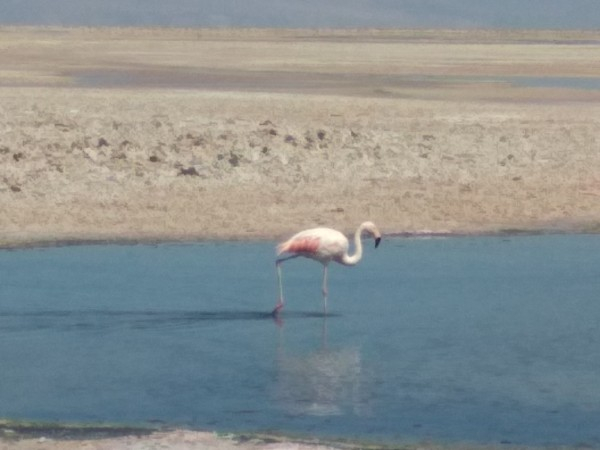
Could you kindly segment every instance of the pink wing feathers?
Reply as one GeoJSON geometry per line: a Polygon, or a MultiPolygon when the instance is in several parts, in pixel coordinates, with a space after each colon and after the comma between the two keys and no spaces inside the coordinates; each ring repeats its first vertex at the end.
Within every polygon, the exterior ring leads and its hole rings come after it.
{"type": "Polygon", "coordinates": [[[325,263],[333,259],[338,260],[348,250],[348,242],[345,236],[338,231],[327,228],[316,228],[302,231],[293,236],[288,240],[280,244],[277,248],[277,253],[281,254],[285,252],[299,254],[325,263]]]}
{"type": "Polygon", "coordinates": [[[285,252],[296,253],[315,253],[319,248],[320,242],[320,238],[313,236],[306,236],[304,237],[295,237],[281,244],[277,248],[277,253],[280,254],[285,252]]]}

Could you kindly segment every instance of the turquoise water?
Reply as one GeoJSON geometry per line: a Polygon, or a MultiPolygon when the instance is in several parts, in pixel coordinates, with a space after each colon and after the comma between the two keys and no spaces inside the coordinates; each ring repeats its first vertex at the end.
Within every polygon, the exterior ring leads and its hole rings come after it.
{"type": "Polygon", "coordinates": [[[321,315],[321,266],[313,261],[291,260],[282,266],[287,304],[279,323],[269,315],[277,296],[273,243],[206,243],[171,245],[107,245],[0,251],[0,417],[60,421],[158,423],[228,431],[280,431],[325,436],[399,442],[429,439],[446,442],[585,445],[600,448],[600,237],[589,234],[433,239],[385,239],[376,251],[371,244],[357,267],[330,266],[330,317],[321,315]]]}
{"type": "MultiPolygon", "coordinates": [[[[352,78],[357,86],[371,86],[375,89],[385,87],[421,87],[442,86],[446,84],[501,83],[513,86],[532,88],[552,88],[571,89],[591,91],[600,90],[600,77],[536,76],[441,76],[416,75],[376,76],[372,74],[365,76],[354,74],[352,78]]],[[[121,72],[94,70],[78,72],[75,77],[78,84],[85,87],[101,88],[142,86],[149,87],[221,89],[248,89],[248,83],[244,84],[242,79],[225,75],[219,76],[171,72],[159,73],[150,73],[140,70],[134,70],[121,72]]],[[[251,84],[253,90],[296,90],[299,85],[298,77],[293,74],[280,73],[277,77],[255,78],[251,84]]],[[[338,77],[318,73],[310,78],[303,77],[301,88],[317,89],[321,87],[339,84],[338,77]]]]}

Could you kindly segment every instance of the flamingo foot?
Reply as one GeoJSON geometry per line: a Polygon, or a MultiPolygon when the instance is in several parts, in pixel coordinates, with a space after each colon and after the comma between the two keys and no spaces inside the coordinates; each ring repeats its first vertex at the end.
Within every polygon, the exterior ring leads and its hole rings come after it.
{"type": "Polygon", "coordinates": [[[280,301],[279,301],[271,312],[272,316],[278,316],[279,312],[283,309],[284,305],[284,303],[280,301]]]}

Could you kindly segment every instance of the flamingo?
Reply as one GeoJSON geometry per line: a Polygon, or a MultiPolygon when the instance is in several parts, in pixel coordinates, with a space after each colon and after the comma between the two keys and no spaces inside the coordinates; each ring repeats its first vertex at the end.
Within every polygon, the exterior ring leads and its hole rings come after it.
{"type": "Polygon", "coordinates": [[[362,257],[362,247],[361,236],[364,232],[372,236],[375,241],[375,249],[380,244],[381,234],[374,223],[368,221],[361,224],[357,229],[354,235],[355,252],[352,256],[348,254],[349,244],[348,239],[339,231],[329,228],[313,228],[299,232],[286,241],[281,243],[277,247],[277,255],[289,254],[276,259],[276,264],[279,286],[279,299],[272,313],[275,317],[284,306],[281,270],[281,264],[285,261],[301,256],[315,260],[323,264],[323,277],[322,288],[324,311],[327,315],[327,278],[328,264],[332,261],[348,266],[356,265],[362,257]]]}

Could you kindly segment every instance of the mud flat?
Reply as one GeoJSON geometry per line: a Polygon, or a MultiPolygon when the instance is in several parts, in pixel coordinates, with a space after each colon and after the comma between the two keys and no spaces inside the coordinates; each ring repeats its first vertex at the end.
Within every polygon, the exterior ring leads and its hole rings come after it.
{"type": "MultiPolygon", "coordinates": [[[[236,449],[248,450],[293,448],[298,450],[307,449],[329,449],[340,448],[332,442],[328,444],[314,440],[262,434],[246,435],[219,434],[208,432],[179,429],[161,430],[151,427],[126,426],[111,424],[98,425],[46,423],[4,420],[0,419],[0,450],[65,450],[74,449],[107,450],[111,449],[124,450],[130,449],[141,450],[161,448],[188,450],[199,449],[231,450],[236,449]]],[[[348,448],[358,448],[350,443],[337,442],[348,448]]]]}
{"type": "Polygon", "coordinates": [[[366,218],[375,221],[385,233],[408,232],[465,233],[510,230],[598,231],[600,227],[600,89],[595,88],[600,70],[600,33],[560,31],[250,30],[34,28],[6,27],[0,31],[0,245],[6,246],[45,242],[94,240],[233,239],[278,238],[299,228],[325,224],[349,231],[366,218]]]}
{"type": "Polygon", "coordinates": [[[368,217],[387,232],[430,230],[436,232],[469,232],[539,228],[597,228],[600,221],[600,154],[598,146],[600,108],[593,104],[566,105],[494,104],[456,104],[429,101],[299,95],[168,91],[77,90],[61,88],[0,89],[2,118],[0,200],[4,212],[0,217],[1,241],[36,240],[206,238],[252,238],[275,237],[310,225],[329,224],[349,230],[368,217]]]}
{"type": "MultiPolygon", "coordinates": [[[[406,450],[513,450],[551,450],[555,447],[516,446],[509,443],[484,445],[466,442],[462,443],[438,443],[431,441],[408,443],[382,443],[363,441],[339,440],[329,440],[279,434],[219,434],[210,432],[181,429],[163,430],[112,425],[50,424],[5,421],[0,419],[0,450],[77,450],[81,449],[98,450],[150,450],[161,448],[176,450],[214,449],[219,450],[354,450],[362,449],[377,450],[401,449],[406,450]]],[[[565,450],[569,448],[562,446],[555,448],[565,450]]]]}

